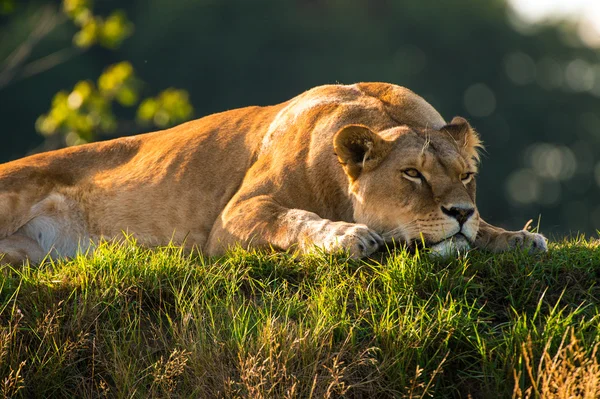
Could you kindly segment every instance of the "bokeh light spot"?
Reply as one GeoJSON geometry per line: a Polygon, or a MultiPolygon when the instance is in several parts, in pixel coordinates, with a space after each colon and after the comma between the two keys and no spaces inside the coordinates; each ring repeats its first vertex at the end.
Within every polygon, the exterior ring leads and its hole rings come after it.
{"type": "Polygon", "coordinates": [[[600,8],[597,8],[595,14],[597,15],[588,15],[582,19],[579,25],[578,32],[581,39],[584,44],[589,47],[594,48],[600,48],[600,25],[598,25],[598,18],[600,18],[600,8]]]}
{"type": "Polygon", "coordinates": [[[536,78],[536,66],[534,60],[528,55],[522,52],[515,52],[508,55],[505,59],[504,63],[505,67],[505,71],[509,79],[514,83],[518,85],[525,85],[534,82],[536,78]]]}
{"type": "Polygon", "coordinates": [[[565,146],[561,146],[545,143],[540,143],[532,146],[526,152],[526,158],[528,163],[538,176],[549,179],[558,180],[568,180],[573,176],[577,168],[577,160],[572,150],[565,146]]]}
{"type": "Polygon", "coordinates": [[[477,83],[467,88],[464,95],[464,101],[465,107],[470,114],[476,117],[485,117],[491,115],[494,111],[496,107],[496,98],[493,91],[486,85],[482,83],[477,83]]]}
{"type": "Polygon", "coordinates": [[[581,59],[577,59],[570,62],[566,67],[565,74],[566,83],[571,90],[578,92],[589,91],[594,88],[595,78],[594,70],[592,68],[589,63],[581,59]]]}
{"type": "Polygon", "coordinates": [[[73,91],[68,97],[67,101],[69,108],[73,109],[73,110],[77,109],[81,106],[83,102],[83,98],[79,92],[75,91],[73,91]]]}
{"type": "Polygon", "coordinates": [[[508,198],[513,202],[519,204],[529,204],[537,201],[540,194],[541,185],[538,177],[531,169],[521,169],[512,173],[507,180],[506,187],[508,198]]]}

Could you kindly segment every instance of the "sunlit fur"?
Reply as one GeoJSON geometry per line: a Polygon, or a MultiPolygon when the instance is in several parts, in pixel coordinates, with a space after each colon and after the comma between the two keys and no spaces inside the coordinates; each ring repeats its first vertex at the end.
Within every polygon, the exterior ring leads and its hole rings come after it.
{"type": "Polygon", "coordinates": [[[383,235],[386,240],[392,239],[399,242],[423,241],[430,245],[443,241],[460,232],[471,242],[475,241],[479,226],[479,217],[475,203],[475,179],[471,178],[464,182],[459,178],[464,172],[477,173],[480,143],[474,131],[466,131],[465,135],[473,138],[463,140],[469,144],[464,145],[444,130],[418,129],[400,127],[381,132],[378,134],[392,145],[393,149],[388,156],[376,169],[361,176],[353,183],[351,190],[354,197],[354,217],[357,222],[366,224],[383,235]],[[474,209],[474,214],[461,227],[457,219],[443,213],[442,207],[449,209],[454,207],[474,209]],[[412,178],[404,175],[403,170],[416,169],[423,178],[412,178]],[[378,201],[370,201],[369,198],[378,198],[378,201]]]}
{"type": "MultiPolygon", "coordinates": [[[[127,232],[144,245],[152,246],[172,243],[198,249],[207,255],[219,255],[232,246],[271,248],[301,252],[345,250],[354,257],[368,256],[389,240],[411,243],[420,240],[445,253],[462,250],[451,242],[462,243],[458,222],[443,212],[442,207],[475,207],[475,179],[461,180],[459,176],[476,171],[480,140],[466,120],[457,117],[448,122],[422,98],[406,88],[384,83],[360,83],[352,85],[329,85],[316,87],[286,102],[271,106],[242,108],[208,116],[167,130],[84,145],[31,156],[0,165],[0,261],[17,264],[25,260],[39,262],[47,254],[53,258],[73,256],[103,239],[118,240],[127,232]]],[[[524,231],[509,232],[485,223],[475,211],[460,231],[472,245],[498,252],[521,245],[546,250],[544,237],[524,231]]]]}

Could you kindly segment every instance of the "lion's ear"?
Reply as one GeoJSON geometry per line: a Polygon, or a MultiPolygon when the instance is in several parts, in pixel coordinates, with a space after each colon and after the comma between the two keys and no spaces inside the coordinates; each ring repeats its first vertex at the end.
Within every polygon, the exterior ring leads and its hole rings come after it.
{"type": "Polygon", "coordinates": [[[443,127],[442,130],[450,134],[463,150],[467,151],[476,161],[479,161],[479,150],[483,149],[483,145],[477,133],[470,125],[466,119],[465,119],[456,115],[449,124],[443,127]]]}
{"type": "Polygon", "coordinates": [[[384,139],[365,126],[361,125],[349,125],[337,132],[333,138],[334,150],[338,157],[346,172],[352,181],[358,178],[362,172],[374,169],[389,153],[392,147],[392,143],[384,139]]]}
{"type": "Polygon", "coordinates": [[[455,116],[451,121],[451,122],[444,127],[448,132],[457,138],[466,134],[473,129],[472,128],[466,119],[459,116],[455,116]]]}

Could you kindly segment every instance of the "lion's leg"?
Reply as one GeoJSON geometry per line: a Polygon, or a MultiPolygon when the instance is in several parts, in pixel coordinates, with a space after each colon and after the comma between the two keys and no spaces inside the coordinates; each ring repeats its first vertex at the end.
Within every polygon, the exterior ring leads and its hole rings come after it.
{"type": "Polygon", "coordinates": [[[208,254],[222,253],[227,247],[237,242],[246,247],[273,247],[285,250],[295,247],[302,252],[307,253],[319,248],[329,252],[340,250],[347,250],[354,257],[358,258],[367,256],[376,251],[383,243],[381,236],[365,225],[324,219],[312,212],[299,209],[291,209],[283,207],[267,196],[259,196],[243,201],[230,203],[221,214],[212,230],[206,250],[208,254]]]}
{"type": "Polygon", "coordinates": [[[54,259],[74,256],[80,251],[85,251],[89,246],[89,236],[79,206],[73,201],[58,193],[53,193],[36,203],[31,204],[29,208],[22,209],[19,215],[16,211],[13,220],[26,220],[20,224],[13,223],[12,232],[0,240],[0,255],[4,257],[0,263],[20,264],[27,259],[33,263],[38,263],[48,255],[54,259]]]}
{"type": "Polygon", "coordinates": [[[516,231],[508,231],[498,227],[493,226],[482,220],[481,220],[479,229],[475,243],[476,247],[493,252],[501,252],[517,248],[528,249],[535,251],[543,252],[547,251],[547,247],[546,238],[542,235],[524,230],[516,231]]]}
{"type": "Polygon", "coordinates": [[[46,253],[38,243],[38,242],[27,236],[20,234],[14,234],[4,239],[0,240],[0,264],[10,264],[16,266],[23,264],[27,260],[33,263],[40,263],[46,255],[46,253]]]}

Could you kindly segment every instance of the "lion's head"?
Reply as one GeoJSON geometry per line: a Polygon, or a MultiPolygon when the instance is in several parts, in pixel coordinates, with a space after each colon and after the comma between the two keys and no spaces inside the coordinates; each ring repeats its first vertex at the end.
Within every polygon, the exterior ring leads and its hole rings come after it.
{"type": "Polygon", "coordinates": [[[423,242],[435,251],[444,254],[452,251],[468,249],[476,237],[479,226],[479,215],[475,203],[476,184],[475,180],[479,159],[478,150],[482,147],[478,135],[463,118],[455,117],[452,122],[439,130],[397,127],[375,133],[363,125],[350,125],[343,128],[334,136],[335,151],[348,177],[350,190],[354,204],[354,218],[357,223],[362,223],[379,232],[388,240],[411,243],[423,242]]]}

